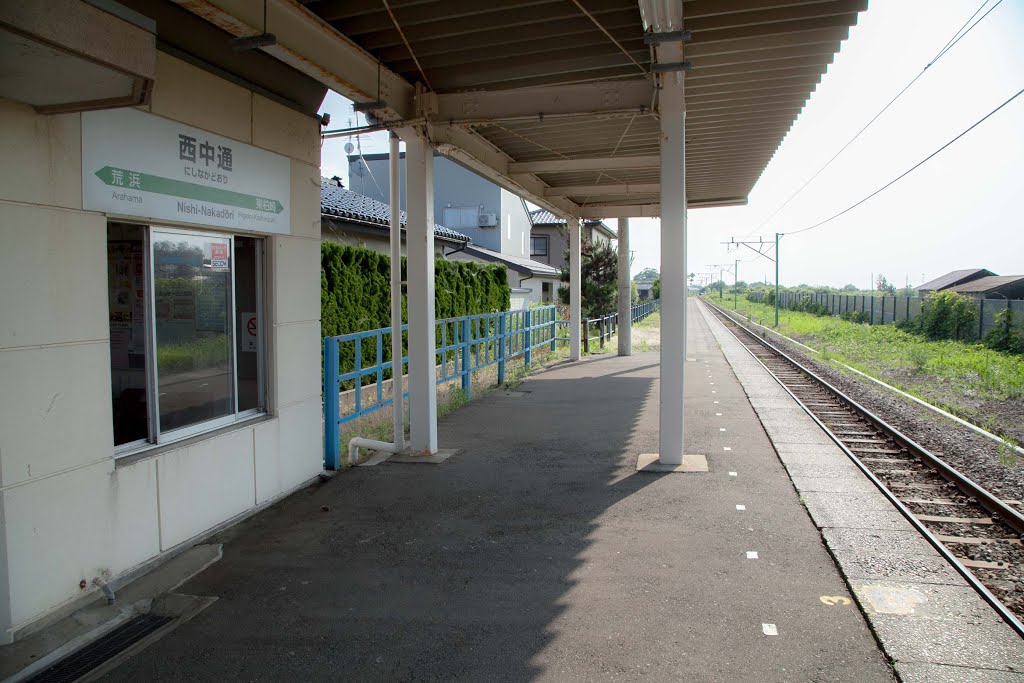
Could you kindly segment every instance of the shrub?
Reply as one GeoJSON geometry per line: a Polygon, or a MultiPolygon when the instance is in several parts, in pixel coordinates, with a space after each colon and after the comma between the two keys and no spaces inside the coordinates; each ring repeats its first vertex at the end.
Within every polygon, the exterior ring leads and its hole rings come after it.
{"type": "Polygon", "coordinates": [[[849,311],[841,314],[840,316],[843,320],[859,324],[867,324],[870,320],[870,316],[862,311],[849,311]]]}
{"type": "Polygon", "coordinates": [[[1024,333],[1015,331],[1013,324],[1013,310],[1008,307],[995,316],[995,327],[986,334],[983,340],[984,345],[998,351],[1017,354],[1024,354],[1024,333]]]}
{"type": "MultiPolygon", "coordinates": [[[[322,335],[332,336],[390,326],[390,260],[388,256],[368,249],[326,242],[321,244],[321,287],[322,335]]],[[[486,265],[470,262],[456,262],[437,259],[435,263],[435,315],[437,319],[508,310],[511,302],[506,268],[499,265],[486,265]]],[[[403,321],[406,320],[407,298],[403,291],[403,321]]],[[[406,280],[406,259],[402,258],[402,279],[406,280]]]]}
{"type": "Polygon", "coordinates": [[[818,303],[808,295],[795,301],[791,301],[787,307],[790,310],[808,313],[820,317],[832,315],[828,307],[818,303]]]}
{"type": "MultiPolygon", "coordinates": [[[[391,326],[390,303],[390,257],[368,249],[326,242],[321,244],[321,336],[334,336],[391,326]]],[[[474,314],[504,311],[510,307],[510,293],[506,269],[500,265],[486,265],[470,262],[455,262],[437,259],[435,263],[435,315],[438,320],[474,314]]],[[[342,372],[354,368],[354,349],[352,344],[341,344],[339,361],[342,372]]],[[[363,366],[373,365],[376,355],[374,344],[362,344],[363,366]]],[[[385,362],[391,360],[390,335],[384,335],[382,350],[385,362]]],[[[403,292],[402,300],[403,322],[407,321],[407,295],[403,292]]],[[[403,282],[406,278],[406,258],[401,265],[403,282]]],[[[451,340],[453,331],[449,329],[447,338],[451,340]]],[[[390,378],[390,370],[384,375],[390,378]]]]}
{"type": "Polygon", "coordinates": [[[977,317],[977,310],[973,299],[950,291],[932,292],[923,303],[922,314],[914,322],[914,330],[930,340],[961,340],[971,337],[977,317]]]}

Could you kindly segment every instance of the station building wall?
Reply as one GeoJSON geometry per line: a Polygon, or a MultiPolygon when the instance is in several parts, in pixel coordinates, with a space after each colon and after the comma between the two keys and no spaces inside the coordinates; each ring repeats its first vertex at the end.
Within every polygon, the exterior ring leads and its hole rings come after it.
{"type": "MultiPolygon", "coordinates": [[[[234,233],[262,238],[265,264],[264,315],[265,413],[210,432],[116,457],[112,423],[111,336],[109,331],[107,225],[113,216],[83,209],[82,114],[39,115],[29,106],[0,98],[0,147],[6,151],[0,170],[0,446],[0,642],[9,642],[68,612],[96,594],[95,577],[117,583],[163,555],[185,547],[221,525],[252,512],[315,478],[322,469],[321,433],[319,257],[321,235],[319,203],[319,130],[318,121],[164,53],[158,53],[155,87],[146,113],[223,136],[288,158],[290,187],[281,189],[290,199],[289,234],[234,233]]],[[[159,224],[203,232],[203,225],[159,224]]],[[[123,221],[157,224],[124,216],[123,221]]]]}

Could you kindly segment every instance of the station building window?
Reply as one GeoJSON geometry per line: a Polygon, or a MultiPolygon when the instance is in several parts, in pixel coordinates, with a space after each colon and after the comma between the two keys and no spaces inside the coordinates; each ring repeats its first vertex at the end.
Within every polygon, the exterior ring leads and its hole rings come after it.
{"type": "Polygon", "coordinates": [[[264,410],[264,356],[261,331],[263,303],[263,241],[259,238],[111,222],[108,226],[109,316],[114,439],[119,454],[221,427],[264,410]]]}

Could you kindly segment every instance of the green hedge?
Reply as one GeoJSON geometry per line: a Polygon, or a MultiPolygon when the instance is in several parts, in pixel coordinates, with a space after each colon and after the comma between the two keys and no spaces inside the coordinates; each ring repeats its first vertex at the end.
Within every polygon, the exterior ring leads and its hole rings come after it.
{"type": "MultiPolygon", "coordinates": [[[[390,326],[390,257],[368,249],[325,242],[321,246],[321,286],[322,336],[333,336],[390,326]]],[[[435,261],[435,314],[437,319],[509,310],[510,292],[505,268],[500,265],[486,265],[470,262],[456,262],[439,259],[435,261]]],[[[403,322],[407,321],[407,300],[403,291],[403,322]]],[[[406,281],[406,259],[402,260],[402,279],[406,281]]]]}
{"type": "MultiPolygon", "coordinates": [[[[368,249],[326,242],[321,244],[321,286],[322,336],[333,336],[390,327],[390,257],[368,249]]],[[[510,293],[506,269],[500,265],[485,265],[472,262],[455,262],[437,259],[435,263],[435,315],[438,320],[473,314],[506,311],[510,306],[510,293]]],[[[339,345],[339,365],[342,373],[354,369],[354,342],[339,345]]],[[[371,341],[362,345],[362,368],[375,365],[376,351],[375,344],[371,341]]],[[[390,335],[384,334],[382,341],[384,362],[391,360],[390,335]]],[[[407,295],[403,290],[402,304],[403,322],[407,322],[407,295]]],[[[402,280],[406,280],[406,259],[402,260],[402,280]]],[[[454,339],[450,324],[446,334],[448,340],[454,339]]],[[[364,377],[364,385],[374,381],[373,377],[364,377]]],[[[407,339],[403,339],[403,348],[407,352],[407,339]]],[[[390,371],[385,371],[384,378],[390,378],[390,371]]],[[[441,339],[439,330],[436,339],[440,345],[441,339]]],[[[351,383],[346,382],[343,388],[349,389],[351,383]]]]}

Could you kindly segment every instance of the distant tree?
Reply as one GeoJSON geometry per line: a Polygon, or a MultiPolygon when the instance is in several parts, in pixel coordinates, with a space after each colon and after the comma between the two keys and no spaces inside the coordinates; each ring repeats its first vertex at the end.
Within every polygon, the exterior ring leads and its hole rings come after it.
{"type": "Polygon", "coordinates": [[[659,279],[660,275],[658,270],[652,267],[647,267],[634,276],[633,281],[640,282],[650,282],[659,279]]]}
{"type": "Polygon", "coordinates": [[[896,290],[895,285],[889,282],[883,274],[879,274],[876,279],[875,285],[875,289],[885,294],[895,294],[896,290]]]}
{"type": "MultiPolygon", "coordinates": [[[[581,245],[581,303],[582,315],[587,318],[598,317],[612,312],[616,306],[617,288],[617,251],[608,243],[593,244],[590,240],[584,240],[581,245]]],[[[562,304],[569,304],[570,291],[568,286],[560,286],[558,292],[559,298],[562,304]]],[[[571,280],[567,265],[562,269],[560,279],[567,283],[571,280]]],[[[568,249],[563,256],[567,264],[569,260],[568,249]]]]}
{"type": "Polygon", "coordinates": [[[630,292],[631,306],[636,306],[639,302],[639,293],[636,281],[635,280],[630,282],[630,292]]]}
{"type": "Polygon", "coordinates": [[[660,298],[661,289],[660,278],[653,283],[651,291],[651,295],[655,300],[660,298]]]}
{"type": "Polygon", "coordinates": [[[852,284],[848,284],[843,287],[841,291],[850,292],[854,292],[859,291],[859,289],[856,285],[852,284]]]}

